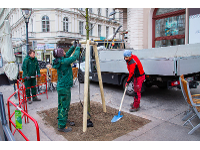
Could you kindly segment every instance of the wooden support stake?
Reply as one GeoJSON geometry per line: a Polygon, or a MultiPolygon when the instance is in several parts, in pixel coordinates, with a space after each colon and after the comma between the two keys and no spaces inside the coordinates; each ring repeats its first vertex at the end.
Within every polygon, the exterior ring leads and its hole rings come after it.
{"type": "Polygon", "coordinates": [[[89,40],[87,40],[86,48],[85,65],[85,73],[84,88],[84,100],[83,115],[83,132],[86,132],[87,128],[87,109],[88,103],[87,105],[88,101],[88,91],[89,75],[89,65],[90,49],[89,40]]]}
{"type": "Polygon", "coordinates": [[[101,73],[100,67],[98,53],[96,44],[95,46],[94,44],[93,48],[95,55],[96,64],[98,77],[99,83],[101,94],[103,108],[103,112],[106,112],[105,98],[104,95],[103,87],[101,73]]]}

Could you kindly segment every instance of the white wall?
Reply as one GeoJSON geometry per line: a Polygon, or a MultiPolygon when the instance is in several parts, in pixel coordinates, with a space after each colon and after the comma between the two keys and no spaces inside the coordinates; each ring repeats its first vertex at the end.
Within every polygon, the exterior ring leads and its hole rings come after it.
{"type": "Polygon", "coordinates": [[[143,8],[127,8],[127,28],[129,32],[128,35],[128,44],[127,46],[128,48],[132,48],[136,50],[144,48],[143,47],[143,8]]]}

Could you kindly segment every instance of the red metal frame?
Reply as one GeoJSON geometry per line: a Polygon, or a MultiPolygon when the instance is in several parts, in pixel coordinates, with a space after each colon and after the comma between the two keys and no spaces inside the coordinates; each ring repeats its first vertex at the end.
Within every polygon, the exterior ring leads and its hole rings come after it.
{"type": "MultiPolygon", "coordinates": [[[[21,108],[22,107],[26,113],[28,113],[27,104],[25,92],[25,87],[23,83],[18,80],[17,81],[17,91],[16,92],[18,93],[19,107],[21,108]]],[[[25,117],[25,123],[28,122],[29,122],[28,119],[28,117],[25,117]]]]}
{"type": "MultiPolygon", "coordinates": [[[[15,113],[14,111],[12,114],[11,116],[10,109],[10,103],[17,109],[15,110],[19,110],[23,113],[22,118],[22,120],[24,116],[26,116],[25,119],[26,117],[32,120],[35,125],[36,129],[37,141],[40,141],[39,127],[37,121],[27,113],[18,106],[11,101],[10,98],[16,94],[17,92],[16,90],[7,100],[8,113],[8,117],[10,130],[12,133],[12,126],[11,126],[12,124],[15,128],[14,133],[13,131],[13,136],[17,130],[22,136],[23,136],[26,141],[30,141],[29,140],[20,129],[16,129],[16,125],[12,120],[11,120],[15,113]]],[[[25,92],[24,89],[23,91],[25,92]]]]}
{"type": "Polygon", "coordinates": [[[155,38],[155,21],[159,19],[167,18],[169,17],[176,16],[180,15],[185,14],[185,9],[180,10],[176,11],[163,14],[159,15],[156,15],[156,13],[158,9],[159,8],[155,8],[154,13],[153,11],[152,24],[152,46],[154,49],[155,45],[155,41],[164,40],[174,39],[178,39],[185,38],[185,34],[183,35],[179,35],[171,36],[167,37],[169,36],[163,37],[159,37],[155,38]]]}
{"type": "MultiPolygon", "coordinates": [[[[20,110],[22,113],[22,120],[24,117],[25,121],[25,124],[30,122],[29,121],[28,119],[30,119],[34,122],[36,129],[37,141],[40,141],[39,127],[37,121],[28,114],[27,103],[26,90],[25,86],[22,82],[21,83],[22,79],[21,77],[18,81],[17,79],[17,90],[8,98],[7,103],[8,110],[9,126],[12,133],[12,126],[11,126],[12,124],[15,128],[14,132],[12,134],[14,135],[17,130],[22,136],[23,136],[26,141],[30,141],[29,140],[24,134],[21,130],[16,128],[16,124],[12,121],[12,117],[16,114],[15,113],[14,111],[11,115],[10,110],[10,103],[17,109],[15,110],[20,110]],[[18,94],[19,105],[18,106],[11,101],[10,98],[16,94],[18,94]]],[[[47,86],[47,82],[46,75],[42,74],[41,76],[45,76],[45,83],[39,85],[33,86],[26,88],[29,89],[35,87],[37,87],[44,84],[46,85],[46,91],[42,93],[36,94],[36,95],[40,95],[46,93],[47,98],[48,100],[47,86]]],[[[36,96],[34,95],[33,95],[29,97],[31,97],[36,96]]],[[[37,75],[36,77],[38,77],[37,75]]]]}
{"type": "MultiPolygon", "coordinates": [[[[45,92],[40,93],[35,95],[29,96],[31,97],[26,97],[26,91],[25,94],[25,95],[26,100],[28,98],[32,98],[32,97],[37,95],[41,95],[45,93],[46,93],[46,96],[48,100],[47,86],[47,79],[45,74],[43,74],[40,76],[45,76],[45,83],[33,86],[26,88],[24,88],[26,89],[24,90],[29,89],[43,85],[43,84],[46,85],[46,88],[45,92]]],[[[22,81],[23,78],[18,79],[21,81],[22,81]]],[[[38,77],[38,75],[35,76],[38,77]]]]}

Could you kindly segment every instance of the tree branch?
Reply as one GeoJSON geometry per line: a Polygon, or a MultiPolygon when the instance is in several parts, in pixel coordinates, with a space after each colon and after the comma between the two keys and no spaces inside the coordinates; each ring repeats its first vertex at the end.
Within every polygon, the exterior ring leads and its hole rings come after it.
{"type": "Polygon", "coordinates": [[[82,16],[86,18],[86,17],[77,7],[77,9],[81,14],[82,16]]]}

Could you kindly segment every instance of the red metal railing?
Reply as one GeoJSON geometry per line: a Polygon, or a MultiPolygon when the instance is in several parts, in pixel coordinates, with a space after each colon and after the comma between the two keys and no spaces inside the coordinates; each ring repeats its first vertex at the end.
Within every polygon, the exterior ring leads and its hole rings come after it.
{"type": "MultiPolygon", "coordinates": [[[[12,117],[13,117],[15,113],[14,111],[11,115],[10,110],[10,104],[11,104],[17,109],[15,110],[20,110],[23,115],[22,114],[22,118],[23,120],[24,116],[32,120],[35,125],[36,129],[37,141],[40,141],[39,127],[37,121],[26,112],[23,110],[18,106],[11,101],[10,98],[15,95],[17,91],[15,91],[7,100],[8,113],[8,117],[10,130],[12,133],[12,126],[11,126],[12,124],[15,128],[14,132],[12,134],[14,135],[17,130],[22,136],[23,136],[26,141],[30,141],[29,140],[21,130],[16,128],[16,124],[12,121],[12,117]]],[[[24,92],[26,91],[24,90],[23,90],[24,92]]]]}
{"type": "MultiPolygon", "coordinates": [[[[26,96],[25,87],[23,83],[18,80],[17,81],[17,91],[16,91],[18,94],[19,106],[17,106],[21,108],[22,107],[25,112],[28,113],[27,105],[26,96]]],[[[25,117],[25,123],[28,122],[29,122],[28,119],[28,117],[25,117]]]]}
{"type": "MultiPolygon", "coordinates": [[[[46,96],[48,100],[48,93],[47,93],[47,79],[45,74],[41,74],[41,76],[44,76],[45,77],[45,80],[44,83],[29,87],[25,88],[25,91],[26,89],[31,89],[31,88],[38,87],[42,85],[45,85],[46,89],[45,92],[40,93],[35,95],[33,95],[29,97],[26,97],[26,95],[25,96],[27,100],[27,98],[31,98],[37,95],[41,95],[46,93],[46,96]]],[[[33,78],[37,78],[38,77],[38,75],[34,76],[33,78]]],[[[23,80],[23,78],[18,79],[21,81],[23,80]]],[[[25,94],[26,94],[26,93],[25,94]]]]}
{"type": "MultiPolygon", "coordinates": [[[[10,111],[10,104],[11,104],[16,108],[15,110],[20,110],[22,114],[22,120],[24,117],[25,123],[25,124],[30,121],[28,120],[31,119],[35,125],[36,129],[37,141],[40,141],[39,127],[37,121],[32,117],[28,114],[27,104],[26,89],[28,89],[40,86],[44,84],[45,86],[46,84],[46,91],[41,93],[37,94],[36,95],[40,95],[46,93],[47,98],[48,100],[47,85],[46,75],[42,74],[41,76],[45,76],[45,82],[41,84],[38,85],[25,88],[25,86],[22,82],[23,79],[21,77],[18,81],[17,79],[17,90],[8,98],[7,102],[8,112],[9,124],[10,130],[12,133],[14,135],[16,132],[17,131],[23,136],[26,141],[30,141],[29,140],[24,134],[21,130],[16,128],[16,124],[12,121],[12,117],[15,115],[15,111],[11,114],[10,111]],[[10,100],[15,94],[18,94],[19,105],[18,106],[10,100]],[[14,132],[12,132],[12,125],[11,127],[12,124],[15,128],[14,132]]],[[[33,97],[34,95],[31,96],[27,98],[29,98],[33,97]]],[[[36,76],[33,78],[37,77],[39,76],[36,76]]]]}

